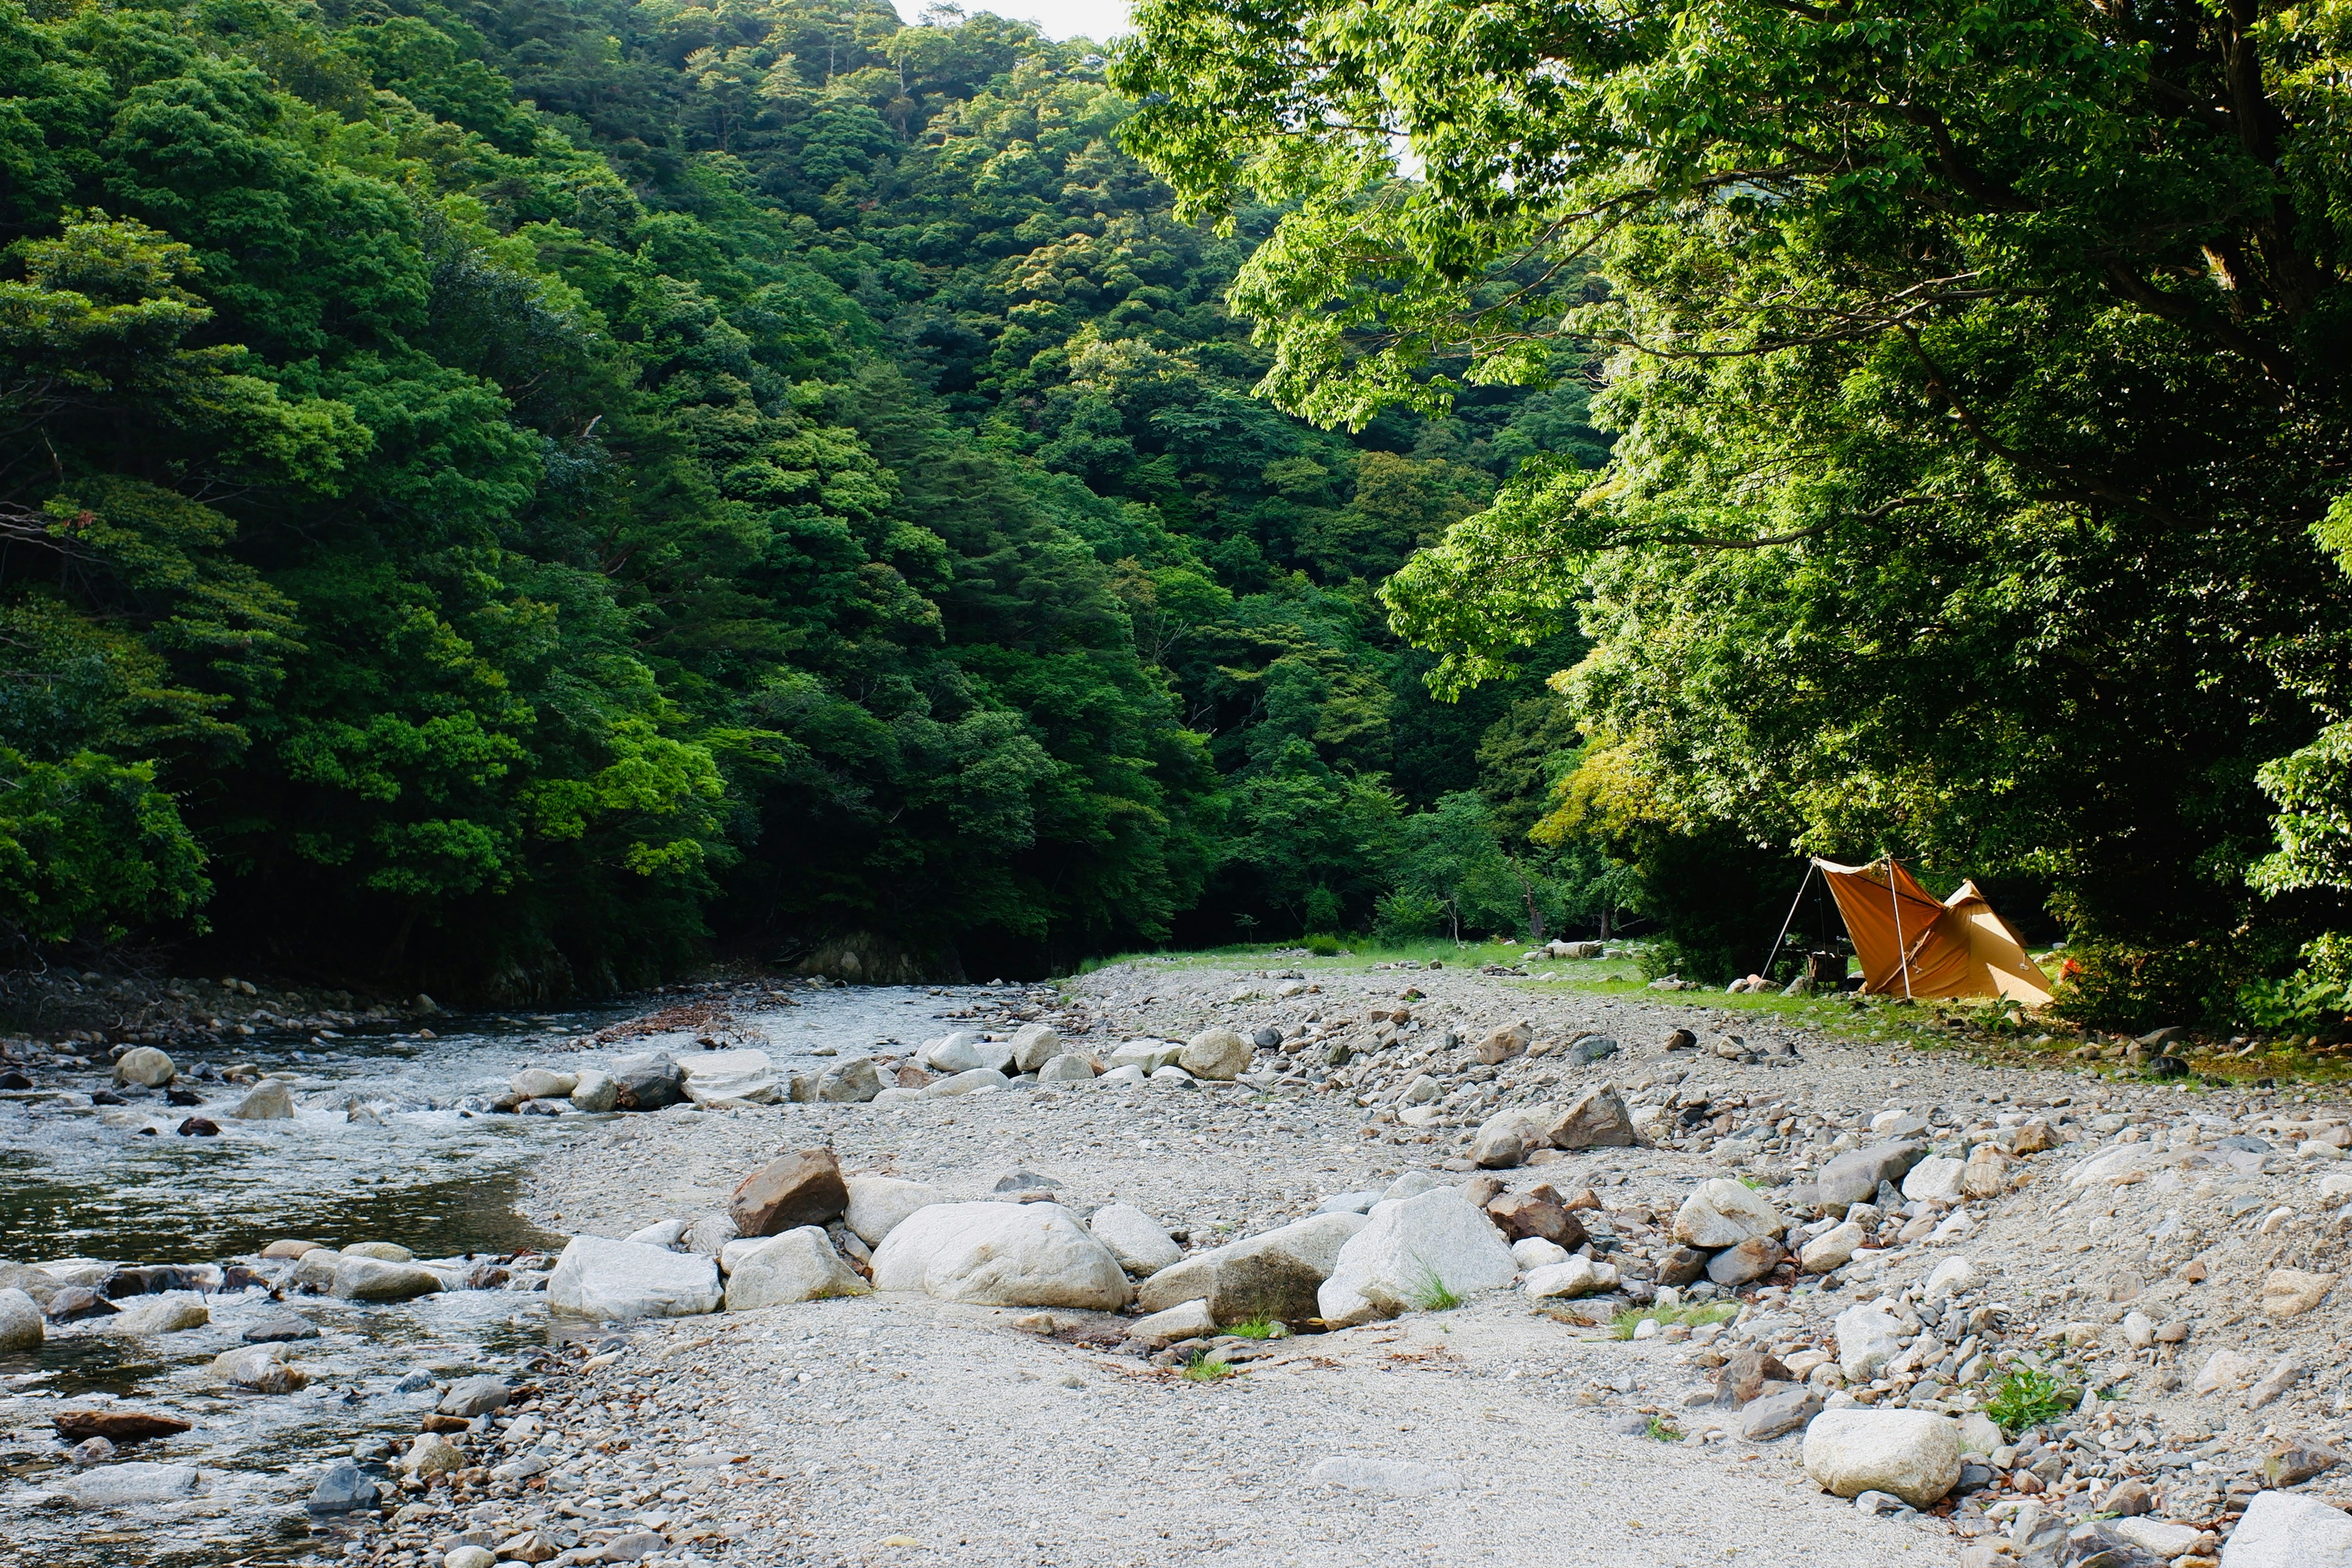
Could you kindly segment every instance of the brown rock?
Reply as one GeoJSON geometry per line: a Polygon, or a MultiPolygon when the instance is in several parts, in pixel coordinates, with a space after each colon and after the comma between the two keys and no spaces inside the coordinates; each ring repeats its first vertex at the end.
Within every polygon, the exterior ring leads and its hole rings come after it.
{"type": "Polygon", "coordinates": [[[2057,1146],[2057,1139],[2054,1131],[2046,1120],[2035,1118],[2026,1121],[2018,1129],[2012,1144],[2015,1154],[2023,1155],[2045,1152],[2057,1146]]]}
{"type": "Polygon", "coordinates": [[[2204,1281],[2209,1276],[2209,1268],[2202,1259],[2192,1259],[2181,1271],[2182,1279],[2189,1283],[2199,1283],[2204,1281]]]}
{"type": "Polygon", "coordinates": [[[1513,1241],[1534,1237],[1551,1241],[1572,1251],[1588,1239],[1583,1225],[1558,1203],[1528,1193],[1502,1194],[1485,1205],[1487,1213],[1507,1238],[1513,1241]]]}
{"type": "Polygon", "coordinates": [[[2154,1495],[2151,1489],[2142,1480],[2126,1479],[2109,1489],[2099,1504],[2100,1510],[2122,1516],[2139,1516],[2153,1511],[2154,1495]]]}
{"type": "Polygon", "coordinates": [[[1504,1184],[1498,1177],[1480,1176],[1464,1184],[1462,1191],[1465,1199],[1475,1206],[1486,1207],[1504,1193],[1504,1184]]]}
{"type": "Polygon", "coordinates": [[[273,1241],[263,1248],[259,1256],[267,1259],[299,1258],[310,1251],[321,1249],[322,1244],[312,1241],[289,1238],[273,1241]]]}
{"type": "Polygon", "coordinates": [[[1790,1384],[1797,1380],[1789,1368],[1768,1351],[1752,1347],[1738,1351],[1720,1369],[1717,1382],[1717,1402],[1743,1406],[1765,1392],[1763,1385],[1768,1383],[1790,1384]]]}
{"type": "Polygon", "coordinates": [[[1663,1047],[1669,1052],[1696,1048],[1696,1037],[1688,1029],[1678,1028],[1668,1034],[1663,1047]]]}
{"type": "Polygon", "coordinates": [[[1964,1197],[1973,1200],[1987,1200],[1997,1196],[2006,1189],[2008,1161],[1996,1147],[1988,1143],[1979,1145],[1964,1165],[1960,1179],[1960,1189],[1964,1197]]]}
{"type": "Polygon", "coordinates": [[[1627,1109],[1613,1089],[1604,1085],[1587,1091],[1570,1104],[1546,1130],[1549,1143],[1563,1150],[1580,1150],[1603,1147],[1633,1147],[1638,1142],[1627,1109]]]}
{"type": "Polygon", "coordinates": [[[1580,1191],[1566,1201],[1563,1206],[1571,1212],[1591,1210],[1598,1211],[1603,1206],[1596,1193],[1591,1187],[1580,1191]]]}
{"type": "Polygon", "coordinates": [[[2280,1319],[2298,1317],[2315,1309],[2327,1294],[2336,1278],[2335,1274],[2311,1273],[2289,1268],[2272,1271],[2265,1280],[2262,1291],[2262,1310],[2268,1316],[2280,1319]]]}
{"type": "Polygon", "coordinates": [[[2270,1447],[2263,1461],[2263,1473],[2270,1487],[2289,1488],[2322,1474],[2345,1461],[2342,1453],[2307,1437],[2288,1436],[2280,1438],[2270,1447]]]}
{"type": "Polygon", "coordinates": [[[842,1215],[849,1198],[835,1153],[823,1149],[801,1151],[781,1156],[747,1176],[730,1196],[730,1212],[741,1236],[748,1237],[772,1236],[803,1226],[822,1226],[842,1215]]]}
{"type": "Polygon", "coordinates": [[[443,1435],[467,1431],[471,1424],[465,1417],[431,1413],[423,1417],[419,1424],[420,1431],[443,1435]]]}
{"type": "Polygon", "coordinates": [[[896,1073],[896,1086],[901,1088],[920,1089],[933,1081],[933,1075],[921,1068],[911,1063],[906,1063],[898,1068],[896,1073]]]}
{"type": "Polygon", "coordinates": [[[68,1443],[77,1443],[100,1436],[119,1446],[150,1437],[170,1436],[190,1430],[193,1423],[178,1417],[129,1409],[110,1408],[94,1410],[72,1409],[57,1413],[50,1420],[59,1437],[68,1443]]]}
{"type": "Polygon", "coordinates": [[[1476,1058],[1482,1065],[1495,1066],[1525,1053],[1532,1040],[1532,1031],[1524,1024],[1515,1024],[1491,1032],[1476,1047],[1476,1058]]]}
{"type": "Polygon", "coordinates": [[[1675,1244],[1660,1255],[1657,1264],[1656,1283],[1661,1286],[1679,1287],[1693,1283],[1706,1270],[1707,1256],[1695,1247],[1675,1244]]]}

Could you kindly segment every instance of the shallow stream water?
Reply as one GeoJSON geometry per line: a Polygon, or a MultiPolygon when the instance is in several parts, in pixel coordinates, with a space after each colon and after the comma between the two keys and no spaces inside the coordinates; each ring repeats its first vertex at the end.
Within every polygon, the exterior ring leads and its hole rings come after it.
{"type": "MultiPolygon", "coordinates": [[[[114,1109],[88,1104],[90,1090],[113,1087],[96,1072],[37,1074],[35,1089],[0,1094],[0,1260],[38,1264],[76,1258],[125,1264],[227,1264],[284,1237],[337,1245],[386,1240],[432,1262],[560,1248],[516,1213],[514,1195],[530,1161],[607,1117],[490,1115],[477,1110],[526,1064],[574,1071],[657,1050],[694,1051],[691,1031],[578,1051],[571,1044],[619,1014],[573,1014],[455,1020],[435,1039],[392,1034],[250,1040],[173,1057],[183,1075],[239,1062],[295,1073],[299,1113],[290,1121],[241,1122],[228,1116],[243,1089],[203,1082],[206,1105],[172,1108],[157,1091],[114,1109]],[[173,1130],[191,1114],[216,1121],[220,1137],[179,1137],[173,1130]]],[[[540,1291],[463,1289],[391,1305],[253,1289],[208,1295],[209,1326],[142,1339],[106,1331],[104,1318],[56,1326],[39,1352],[0,1356],[0,1563],[88,1568],[138,1563],[170,1568],[289,1561],[341,1549],[335,1538],[317,1536],[302,1504],[325,1463],[412,1436],[438,1393],[394,1386],[421,1368],[440,1384],[474,1373],[515,1370],[554,1333],[540,1291]],[[111,1510],[83,1510],[62,1494],[73,1473],[50,1429],[55,1411],[109,1399],[194,1420],[190,1432],[123,1447],[118,1459],[197,1465],[203,1479],[194,1498],[111,1510]],[[286,1348],[310,1383],[294,1394],[227,1392],[207,1368],[254,1323],[292,1314],[320,1331],[286,1348]]],[[[983,994],[978,989],[874,988],[794,991],[795,1006],[732,996],[740,1044],[761,1045],[782,1073],[894,1042],[913,1047],[983,994]]]]}

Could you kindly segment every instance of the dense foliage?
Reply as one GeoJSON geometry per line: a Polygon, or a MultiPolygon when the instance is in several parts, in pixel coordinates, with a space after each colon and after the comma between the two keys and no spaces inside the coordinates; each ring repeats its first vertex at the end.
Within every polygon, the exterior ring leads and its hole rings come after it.
{"type": "Polygon", "coordinates": [[[1582,385],[1491,392],[1326,433],[1248,395],[1271,363],[1222,302],[1267,214],[1223,237],[1174,217],[1171,195],[1116,143],[1127,110],[1094,50],[985,16],[908,27],[881,2],[0,0],[0,915],[24,946],[193,933],[245,961],[514,1000],[643,982],[728,941],[769,958],[846,943],[876,967],[1029,971],[1119,943],[1370,923],[1510,928],[1624,902],[1526,837],[1576,741],[1539,677],[1576,656],[1565,633],[1457,705],[1433,701],[1374,597],[1377,584],[1527,466],[1599,463],[1582,385]]]}
{"type": "Polygon", "coordinates": [[[1592,646],[1559,684],[1588,743],[1543,832],[1634,858],[1707,832],[1858,858],[1898,849],[1945,877],[2002,875],[2043,892],[2083,946],[2082,1005],[2109,1022],[2243,1017],[2269,1027],[2351,1007],[2337,932],[2352,927],[2352,584],[2329,554],[2352,543],[2352,163],[2342,13],[2256,0],[1999,5],[1682,0],[1643,10],[1547,0],[1465,7],[1432,0],[1144,0],[1116,79],[1146,103],[1126,134],[1194,216],[1236,216],[1265,199],[1289,205],[1234,293],[1275,358],[1267,386],[1286,407],[1346,425],[1545,378],[1578,345],[1610,356],[1596,419],[1620,434],[1605,469],[1539,459],[1390,583],[1384,598],[1448,689],[1515,672],[1528,646],[1578,626],[1592,646]]]}

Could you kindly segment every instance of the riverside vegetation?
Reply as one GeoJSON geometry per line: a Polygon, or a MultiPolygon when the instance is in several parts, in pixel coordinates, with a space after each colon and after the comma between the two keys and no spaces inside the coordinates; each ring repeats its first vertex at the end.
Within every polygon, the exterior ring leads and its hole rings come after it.
{"type": "Polygon", "coordinates": [[[1265,934],[1549,935],[1637,924],[1662,968],[1719,983],[1758,963],[1805,851],[1908,854],[1937,886],[1973,874],[2040,937],[2069,936],[2079,1018],[2332,1034],[2352,989],[2346,930],[2345,256],[2336,35],[2301,11],[1914,18],[1939,65],[1804,13],[1697,3],[1615,36],[1375,0],[1140,7],[1135,40],[1054,42],[997,16],[806,3],[9,4],[0,7],[0,912],[22,958],[191,942],[209,967],[518,1006],[651,983],[723,950],[875,979],[1066,971],[1090,953],[1265,934]]]}

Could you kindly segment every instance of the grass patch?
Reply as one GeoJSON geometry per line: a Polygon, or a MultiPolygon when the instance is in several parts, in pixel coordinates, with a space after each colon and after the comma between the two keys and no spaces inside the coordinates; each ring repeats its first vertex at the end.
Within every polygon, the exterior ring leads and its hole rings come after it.
{"type": "Polygon", "coordinates": [[[1661,1417],[1652,1416],[1649,1422],[1646,1435],[1652,1438],[1663,1442],[1679,1442],[1685,1435],[1661,1417]]]}
{"type": "Polygon", "coordinates": [[[1410,1299],[1411,1304],[1417,1310],[1426,1311],[1441,1311],[1453,1310],[1463,1305],[1463,1299],[1446,1286],[1433,1268],[1423,1265],[1410,1299]]]}
{"type": "Polygon", "coordinates": [[[1262,1341],[1283,1337],[1286,1334],[1286,1327],[1278,1321],[1260,1315],[1230,1326],[1224,1331],[1236,1337],[1262,1341]]]}
{"type": "Polygon", "coordinates": [[[1662,1329],[1676,1324],[1696,1327],[1705,1324],[1724,1322],[1737,1317],[1740,1308],[1734,1302],[1706,1302],[1669,1308],[1630,1309],[1616,1315],[1610,1325],[1613,1338],[1630,1342],[1638,1324],[1644,1320],[1655,1320],[1662,1329]]]}
{"type": "Polygon", "coordinates": [[[1210,1360],[1207,1352],[1196,1351],[1190,1355],[1179,1370],[1181,1377],[1188,1381],[1202,1382],[1213,1382],[1237,1375],[1239,1369],[1232,1365],[1210,1360]]]}
{"type": "Polygon", "coordinates": [[[2004,1436],[2013,1437],[2027,1428],[2048,1422],[2076,1409],[2082,1391],[2066,1387],[2047,1373],[2031,1367],[2021,1366],[2012,1368],[1996,1387],[1985,1406],[1986,1415],[2000,1427],[2004,1436]]]}

